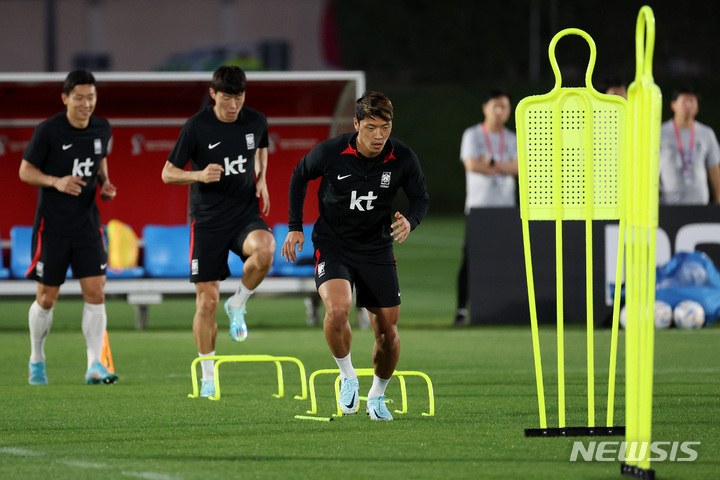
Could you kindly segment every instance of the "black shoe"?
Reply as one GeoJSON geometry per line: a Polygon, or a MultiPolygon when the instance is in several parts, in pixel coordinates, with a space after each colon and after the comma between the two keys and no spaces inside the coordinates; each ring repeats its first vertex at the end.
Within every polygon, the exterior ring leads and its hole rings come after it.
{"type": "Polygon", "coordinates": [[[454,327],[464,326],[466,322],[467,318],[467,312],[459,311],[456,314],[453,324],[454,327]]]}

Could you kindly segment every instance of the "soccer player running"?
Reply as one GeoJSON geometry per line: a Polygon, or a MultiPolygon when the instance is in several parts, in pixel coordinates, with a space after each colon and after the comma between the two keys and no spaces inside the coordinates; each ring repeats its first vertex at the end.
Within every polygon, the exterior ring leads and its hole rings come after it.
{"type": "Polygon", "coordinates": [[[53,311],[70,264],[75,278],[79,279],[83,297],[82,328],[87,348],[87,368],[85,378],[87,384],[114,383],[119,379],[115,373],[110,373],[100,362],[103,338],[107,323],[104,288],[106,279],[107,257],[104,246],[102,228],[95,197],[99,184],[101,198],[106,201],[115,198],[117,190],[109,181],[107,155],[112,131],[108,121],[93,115],[97,100],[95,77],[85,69],[69,72],[64,82],[61,98],[67,109],[40,123],[35,129],[21,161],[19,176],[22,181],[39,188],[38,201],[32,236],[32,262],[25,277],[38,281],[36,298],[29,310],[29,328],[31,340],[31,353],[29,365],[29,385],[47,385],[44,345],[53,321],[53,311]]]}
{"type": "Polygon", "coordinates": [[[400,292],[392,240],[402,243],[426,215],[430,203],[425,181],[417,156],[409,147],[391,136],[394,107],[384,93],[368,92],[356,101],[354,124],[356,131],[320,143],[298,163],[292,175],[289,188],[290,214],[288,235],[282,247],[282,254],[290,263],[296,260],[296,247],[301,252],[305,240],[302,232],[304,200],[308,181],[322,177],[318,194],[320,216],[315,223],[312,237],[316,261],[315,282],[326,310],[323,327],[326,340],[340,370],[341,384],[339,403],[344,414],[356,414],[359,407],[358,379],[351,360],[352,331],[348,319],[352,304],[352,287],[356,289],[358,306],[367,308],[375,336],[373,352],[374,375],[367,402],[367,412],[373,420],[393,420],[385,404],[385,390],[399,360],[400,344],[397,328],[400,306],[400,292]],[[405,216],[398,212],[392,213],[392,201],[401,187],[409,200],[409,211],[405,216]]]}
{"type": "MultiPolygon", "coordinates": [[[[238,291],[225,302],[225,309],[230,321],[230,334],[234,341],[244,341],[248,335],[245,320],[246,302],[271,269],[275,246],[274,237],[266,222],[260,216],[259,198],[263,200],[262,214],[268,215],[270,207],[266,178],[269,145],[267,120],[263,114],[244,105],[247,80],[242,68],[223,65],[214,72],[209,92],[215,103],[204,108],[186,122],[162,172],[162,179],[166,184],[191,185],[190,217],[191,221],[190,257],[191,263],[190,281],[196,284],[196,311],[193,322],[194,337],[200,357],[214,355],[217,332],[216,313],[219,301],[219,283],[231,274],[227,262],[229,249],[239,255],[244,262],[242,279],[238,291]],[[190,162],[189,171],[183,168],[190,162]]],[[[213,360],[201,360],[202,378],[201,396],[208,397],[215,395],[213,360]]]]}

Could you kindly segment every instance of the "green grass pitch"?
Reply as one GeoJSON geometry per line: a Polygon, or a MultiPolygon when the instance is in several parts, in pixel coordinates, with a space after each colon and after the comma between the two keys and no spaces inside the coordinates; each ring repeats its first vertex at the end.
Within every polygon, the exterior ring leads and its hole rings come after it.
{"type": "MultiPolygon", "coordinates": [[[[29,387],[26,380],[29,345],[26,322],[28,300],[8,300],[0,303],[0,478],[201,480],[209,478],[348,479],[387,478],[429,479],[468,478],[548,479],[569,478],[595,479],[620,478],[618,462],[569,462],[573,441],[622,440],[618,438],[524,438],[523,429],[539,427],[529,326],[450,328],[463,227],[461,218],[428,219],[403,246],[396,247],[403,298],[400,325],[402,348],[399,369],[425,371],[434,383],[436,416],[421,416],[429,408],[425,381],[407,376],[408,412],[387,423],[369,421],[362,401],[360,414],[327,423],[294,419],[310,408],[310,401],[292,399],[300,390],[296,366],[284,362],[285,398],[273,398],[278,389],[274,365],[267,363],[224,364],[221,368],[222,400],[191,399],[190,364],[196,354],[190,326],[194,309],[193,300],[173,300],[151,307],[149,329],[136,332],[132,309],[120,300],[108,300],[110,342],[120,382],[112,386],[84,386],[85,348],[79,322],[81,302],[61,299],[46,347],[49,387],[29,387]]],[[[656,462],[656,479],[712,479],[720,472],[720,370],[717,359],[720,328],[715,326],[698,331],[667,330],[656,332],[653,440],[701,442],[696,462],[656,462]]],[[[227,336],[227,320],[219,315],[218,354],[272,354],[298,357],[309,374],[316,369],[335,368],[320,327],[307,327],[301,298],[253,298],[248,307],[249,340],[239,345],[227,336]]],[[[566,329],[567,425],[586,425],[584,330],[573,325],[566,329]]],[[[549,426],[556,426],[554,328],[540,327],[549,426]]],[[[597,424],[604,426],[609,330],[596,330],[597,424]]],[[[353,359],[356,367],[371,367],[372,332],[354,328],[353,359]]],[[[321,375],[316,383],[319,416],[330,416],[334,411],[333,377],[321,375]]],[[[624,423],[624,339],[621,332],[615,423],[624,423]]],[[[400,383],[393,378],[386,394],[394,400],[390,410],[400,407],[400,383]]],[[[361,395],[366,395],[371,379],[361,376],[361,395]]]]}

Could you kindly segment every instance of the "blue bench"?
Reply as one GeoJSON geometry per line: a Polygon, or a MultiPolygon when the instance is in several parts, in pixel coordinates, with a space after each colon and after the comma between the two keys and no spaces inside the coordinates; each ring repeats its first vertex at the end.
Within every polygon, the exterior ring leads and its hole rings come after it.
{"type": "Polygon", "coordinates": [[[153,278],[188,278],[190,270],[189,250],[190,246],[190,225],[146,225],[141,232],[144,244],[143,263],[147,276],[153,278]]]}
{"type": "MultiPolygon", "coordinates": [[[[10,271],[9,269],[4,267],[4,262],[2,252],[0,249],[0,279],[6,279],[10,277],[10,271]]],[[[0,244],[2,243],[0,240],[0,244]]]]}
{"type": "MultiPolygon", "coordinates": [[[[148,278],[188,278],[190,271],[190,225],[147,225],[143,228],[142,235],[144,244],[143,261],[148,278]]],[[[228,257],[228,266],[230,270],[231,277],[237,278],[242,277],[244,263],[238,255],[230,251],[228,257]]],[[[269,275],[273,274],[272,268],[269,275]]]]}

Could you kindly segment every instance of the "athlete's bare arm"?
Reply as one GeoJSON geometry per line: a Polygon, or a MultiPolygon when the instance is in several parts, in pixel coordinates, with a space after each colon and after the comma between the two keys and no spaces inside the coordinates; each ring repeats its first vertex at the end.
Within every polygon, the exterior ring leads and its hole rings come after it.
{"type": "Polygon", "coordinates": [[[305,239],[302,231],[290,231],[286,237],[285,241],[282,246],[281,255],[289,262],[294,263],[296,259],[296,253],[295,248],[297,244],[297,251],[300,252],[302,251],[305,239]]]}
{"type": "Polygon", "coordinates": [[[211,183],[220,181],[224,169],[221,165],[212,163],[208,165],[205,169],[196,171],[180,169],[167,160],[162,172],[162,179],[165,184],[186,185],[194,183],[211,183]]]}
{"type": "Polygon", "coordinates": [[[396,212],[394,216],[396,220],[391,226],[392,232],[391,234],[394,239],[400,243],[403,243],[407,238],[411,231],[411,227],[410,223],[400,212],[396,212]]]}
{"type": "Polygon", "coordinates": [[[19,176],[22,181],[31,185],[41,187],[47,187],[54,188],[61,192],[75,196],[79,196],[82,191],[82,187],[87,183],[79,176],[74,176],[70,175],[62,177],[57,177],[45,174],[39,169],[25,159],[22,159],[19,171],[19,176]]]}
{"type": "Polygon", "coordinates": [[[105,157],[101,160],[98,172],[98,180],[101,186],[100,196],[102,200],[107,201],[111,200],[116,197],[117,191],[116,187],[109,181],[109,174],[108,170],[107,157],[105,157]]]}
{"type": "Polygon", "coordinates": [[[262,199],[262,214],[268,216],[270,209],[270,202],[267,184],[267,180],[268,148],[261,148],[256,150],[254,166],[256,178],[256,197],[262,199]]]}

